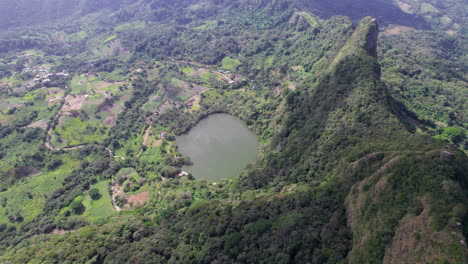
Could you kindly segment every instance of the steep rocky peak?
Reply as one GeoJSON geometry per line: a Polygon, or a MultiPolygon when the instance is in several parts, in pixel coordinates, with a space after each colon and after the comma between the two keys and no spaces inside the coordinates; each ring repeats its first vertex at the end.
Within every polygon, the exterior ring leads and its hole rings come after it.
{"type": "Polygon", "coordinates": [[[377,44],[378,34],[379,28],[378,30],[378,25],[375,18],[369,17],[365,17],[367,18],[362,19],[360,23],[353,36],[355,40],[360,47],[365,49],[371,57],[377,58],[377,44]]]}
{"type": "MultiPolygon", "coordinates": [[[[375,18],[370,17],[366,17],[362,19],[354,32],[347,42],[339,52],[331,64],[329,69],[331,73],[336,72],[338,66],[344,63],[348,58],[357,57],[364,61],[368,61],[364,64],[377,64],[377,48],[378,30],[378,25],[375,18]]],[[[375,68],[376,73],[380,76],[380,67],[375,68]]]]}

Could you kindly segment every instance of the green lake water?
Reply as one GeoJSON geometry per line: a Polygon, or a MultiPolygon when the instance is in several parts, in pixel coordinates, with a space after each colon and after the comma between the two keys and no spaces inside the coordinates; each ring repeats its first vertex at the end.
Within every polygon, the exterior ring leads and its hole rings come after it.
{"type": "Polygon", "coordinates": [[[202,120],[186,134],[177,137],[176,140],[179,150],[182,154],[190,157],[193,164],[192,166],[185,166],[183,170],[192,174],[195,178],[215,181],[225,178],[238,177],[248,164],[253,162],[258,155],[259,143],[256,135],[239,119],[227,114],[213,114],[202,120]]]}

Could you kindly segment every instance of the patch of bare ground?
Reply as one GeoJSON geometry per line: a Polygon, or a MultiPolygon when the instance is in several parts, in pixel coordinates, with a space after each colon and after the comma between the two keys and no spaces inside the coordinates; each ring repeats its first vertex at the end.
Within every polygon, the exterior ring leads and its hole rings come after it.
{"type": "Polygon", "coordinates": [[[162,104],[161,105],[158,109],[158,113],[161,114],[163,114],[169,110],[173,107],[173,104],[169,103],[171,102],[167,100],[168,101],[166,101],[162,104]]]}
{"type": "Polygon", "coordinates": [[[447,30],[446,33],[451,35],[455,35],[458,33],[454,30],[447,30]]]}
{"type": "Polygon", "coordinates": [[[54,97],[50,99],[49,98],[48,105],[49,107],[52,106],[59,104],[61,104],[62,103],[64,99],[63,96],[56,96],[54,97]]]}
{"type": "Polygon", "coordinates": [[[121,98],[122,101],[129,101],[127,100],[131,99],[131,95],[129,94],[124,94],[121,98]]]}
{"type": "Polygon", "coordinates": [[[77,231],[75,230],[66,230],[55,228],[52,232],[48,233],[42,233],[34,235],[30,237],[29,238],[29,239],[33,239],[40,236],[45,235],[51,235],[49,234],[56,235],[63,235],[70,232],[77,231]]]}
{"type": "Polygon", "coordinates": [[[350,193],[347,198],[346,201],[347,209],[346,214],[347,212],[347,222],[348,226],[352,229],[354,229],[356,221],[361,214],[364,202],[367,196],[366,194],[362,192],[363,186],[367,184],[369,180],[369,178],[367,178],[362,181],[354,185],[351,189],[350,193]]]}
{"type": "Polygon", "coordinates": [[[81,109],[84,103],[86,103],[86,100],[87,96],[85,95],[67,95],[66,99],[65,97],[65,102],[61,110],[64,114],[69,114],[70,112],[74,110],[77,111],[81,109]]]}
{"type": "Polygon", "coordinates": [[[450,263],[458,263],[449,252],[443,252],[443,245],[447,248],[454,244],[460,243],[460,237],[463,238],[461,232],[454,232],[450,233],[446,231],[437,232],[433,231],[429,228],[429,219],[430,209],[427,203],[423,202],[424,210],[417,216],[413,216],[407,215],[401,219],[396,230],[395,235],[391,244],[387,249],[383,262],[384,264],[417,263],[438,263],[446,259],[450,263]]]}
{"type": "Polygon", "coordinates": [[[114,126],[117,118],[116,112],[119,112],[119,108],[121,107],[115,104],[110,104],[104,103],[99,106],[99,111],[108,113],[112,113],[102,122],[104,125],[110,126],[114,126]]]}
{"type": "Polygon", "coordinates": [[[196,93],[201,93],[209,89],[208,87],[203,86],[192,83],[191,83],[184,81],[179,81],[179,82],[178,86],[184,89],[185,90],[190,90],[196,93]]]}
{"type": "Polygon", "coordinates": [[[47,88],[47,93],[48,95],[52,95],[60,93],[63,93],[64,91],[63,89],[57,88],[49,88],[48,90],[47,88]]]}
{"type": "Polygon", "coordinates": [[[27,127],[30,128],[40,128],[44,130],[46,130],[48,125],[48,121],[47,119],[43,119],[38,121],[37,121],[28,125],[27,127]]]}
{"type": "MultiPolygon", "coordinates": [[[[352,162],[348,165],[345,173],[344,176],[346,178],[350,177],[355,171],[365,164],[365,162],[371,162],[381,155],[387,155],[390,157],[397,154],[399,152],[395,152],[390,151],[386,152],[378,152],[372,153],[363,158],[359,159],[359,160],[352,162]]],[[[392,166],[394,162],[395,162],[399,159],[391,159],[391,160],[382,166],[381,166],[377,172],[381,173],[392,166]]]]}
{"type": "Polygon", "coordinates": [[[104,126],[105,125],[110,126],[114,126],[116,122],[116,115],[113,114],[109,116],[103,121],[104,126]]]}
{"type": "Polygon", "coordinates": [[[282,193],[287,192],[292,192],[297,190],[297,184],[291,184],[293,185],[289,185],[284,187],[283,188],[281,191],[282,193]]]}
{"type": "Polygon", "coordinates": [[[373,197],[378,197],[385,188],[386,187],[388,182],[387,177],[381,177],[377,183],[374,186],[372,193],[373,197]]]}
{"type": "Polygon", "coordinates": [[[385,30],[383,34],[386,35],[390,36],[391,35],[396,35],[408,32],[415,31],[415,29],[411,27],[403,26],[393,26],[385,30]]]}
{"type": "MultiPolygon", "coordinates": [[[[296,26],[302,18],[303,20],[303,18],[306,13],[307,12],[299,11],[293,14],[288,22],[290,26],[296,26]]],[[[309,20],[305,19],[306,22],[310,24],[309,20]]]]}
{"type": "Polygon", "coordinates": [[[126,195],[127,203],[125,206],[124,204],[124,208],[130,208],[135,206],[139,204],[142,205],[145,203],[149,200],[149,193],[147,192],[143,192],[135,195],[126,195]]]}
{"type": "Polygon", "coordinates": [[[399,0],[396,0],[394,1],[397,5],[402,11],[407,13],[411,13],[411,12],[413,8],[414,7],[404,2],[399,0]]]}
{"type": "Polygon", "coordinates": [[[100,105],[99,105],[98,109],[100,110],[98,111],[106,112],[110,113],[114,107],[116,105],[112,104],[104,103],[100,105]]]}
{"type": "Polygon", "coordinates": [[[27,177],[33,177],[43,174],[41,173],[43,172],[38,169],[34,167],[30,166],[25,166],[27,167],[24,167],[25,172],[26,170],[27,177]]]}
{"type": "Polygon", "coordinates": [[[149,192],[145,191],[135,195],[125,194],[121,185],[115,184],[111,187],[112,195],[112,200],[114,207],[115,211],[121,211],[124,209],[130,209],[138,205],[142,205],[148,201],[149,199],[149,192]],[[117,196],[124,197],[126,201],[126,203],[121,207],[119,207],[116,203],[116,198],[117,196]]]}
{"type": "Polygon", "coordinates": [[[188,88],[189,89],[198,94],[202,93],[210,88],[207,87],[194,84],[190,84],[188,88]]]}
{"type": "Polygon", "coordinates": [[[112,85],[112,83],[107,83],[109,82],[101,81],[103,82],[99,82],[96,88],[96,92],[99,93],[103,93],[105,92],[105,88],[106,88],[112,85]]]}
{"type": "Polygon", "coordinates": [[[399,156],[395,157],[390,160],[381,167],[379,169],[377,172],[379,173],[383,173],[384,172],[388,169],[390,168],[398,161],[402,158],[402,156],[399,156]]]}
{"type": "Polygon", "coordinates": [[[298,88],[297,87],[296,83],[292,82],[290,83],[289,83],[287,87],[289,87],[287,88],[294,91],[298,88]]]}
{"type": "Polygon", "coordinates": [[[198,69],[190,74],[194,77],[201,77],[203,73],[209,72],[206,70],[202,69],[198,69]]]}
{"type": "Polygon", "coordinates": [[[64,234],[68,232],[71,232],[69,231],[64,230],[60,229],[57,229],[57,228],[53,230],[52,233],[53,234],[63,235],[64,234]]]}
{"type": "Polygon", "coordinates": [[[154,147],[158,147],[161,146],[162,142],[162,140],[156,140],[152,142],[152,146],[154,147]]]}

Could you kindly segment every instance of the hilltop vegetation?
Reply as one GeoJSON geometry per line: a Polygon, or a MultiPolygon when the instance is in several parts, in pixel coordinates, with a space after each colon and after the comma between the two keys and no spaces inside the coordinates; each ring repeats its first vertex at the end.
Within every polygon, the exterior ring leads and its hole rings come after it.
{"type": "Polygon", "coordinates": [[[365,2],[353,1],[356,6],[347,9],[347,1],[157,1],[40,1],[30,6],[20,0],[0,28],[15,27],[14,31],[2,31],[0,52],[0,263],[402,263],[466,263],[468,165],[466,130],[465,26],[458,8],[462,1],[397,1],[398,5],[382,0],[358,9],[365,2]],[[221,111],[241,118],[261,141],[260,157],[237,178],[211,183],[179,173],[190,160],[178,151],[174,136],[186,132],[202,118],[221,111]],[[376,21],[367,14],[386,14],[376,21]],[[32,9],[47,10],[29,15],[32,9]]]}

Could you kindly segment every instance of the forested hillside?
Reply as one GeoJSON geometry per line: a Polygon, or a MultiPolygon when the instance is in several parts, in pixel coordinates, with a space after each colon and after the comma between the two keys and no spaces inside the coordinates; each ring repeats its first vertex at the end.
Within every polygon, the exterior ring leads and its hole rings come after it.
{"type": "Polygon", "coordinates": [[[467,5],[462,1],[414,0],[344,1],[297,0],[254,1],[194,0],[96,1],[0,1],[2,17],[0,49],[0,263],[466,263],[468,184],[466,85],[466,22],[462,11],[467,5]],[[227,113],[239,118],[257,135],[261,145],[258,158],[236,178],[210,182],[181,171],[191,160],[178,151],[176,136],[188,131],[202,119],[215,113],[227,113]]]}

